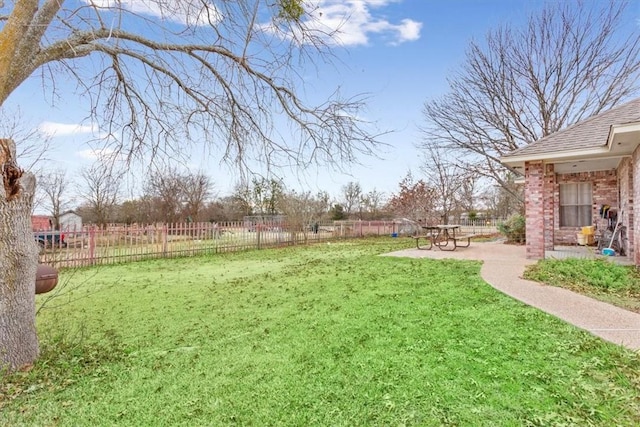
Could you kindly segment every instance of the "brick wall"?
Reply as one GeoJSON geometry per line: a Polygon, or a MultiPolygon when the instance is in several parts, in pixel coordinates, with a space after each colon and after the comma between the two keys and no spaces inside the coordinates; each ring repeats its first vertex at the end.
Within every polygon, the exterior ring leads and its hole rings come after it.
{"type": "Polygon", "coordinates": [[[606,204],[619,211],[623,211],[623,223],[627,228],[627,255],[635,260],[636,265],[640,265],[640,224],[635,224],[633,202],[635,198],[640,198],[640,173],[633,174],[633,170],[640,171],[640,146],[634,153],[632,158],[624,158],[617,170],[560,174],[554,173],[553,165],[545,165],[541,162],[526,162],[525,167],[526,186],[525,192],[526,226],[527,238],[526,257],[532,259],[539,259],[544,257],[545,250],[553,250],[554,245],[574,245],[578,242],[576,235],[581,231],[581,227],[560,227],[559,214],[559,184],[587,182],[592,183],[592,224],[601,230],[608,225],[608,220],[600,217],[600,208],[606,204]]]}
{"type": "Polygon", "coordinates": [[[530,259],[544,259],[544,166],[542,162],[525,162],[525,200],[526,222],[526,257],[530,259]]]}
{"type": "Polygon", "coordinates": [[[52,228],[51,219],[49,216],[41,215],[31,215],[32,231],[40,231],[49,230],[52,228]]]}
{"type": "MultiPolygon", "coordinates": [[[[619,205],[618,188],[618,178],[615,170],[606,171],[588,172],[562,174],[557,174],[554,189],[554,202],[555,206],[559,207],[559,188],[560,184],[569,183],[592,182],[592,214],[593,224],[600,228],[606,224],[606,221],[600,218],[599,212],[602,205],[607,204],[617,209],[619,205]]],[[[554,243],[557,245],[572,245],[577,243],[576,234],[581,231],[581,227],[560,227],[559,214],[559,209],[555,209],[554,212],[555,223],[554,228],[554,243]]]]}
{"type": "Polygon", "coordinates": [[[620,193],[620,206],[624,213],[622,217],[624,226],[626,227],[627,233],[627,240],[625,249],[627,256],[633,259],[635,251],[634,249],[633,222],[633,204],[634,194],[633,190],[634,186],[633,177],[633,160],[630,158],[624,158],[618,168],[618,177],[620,193]]]}
{"type": "Polygon", "coordinates": [[[556,195],[554,190],[557,186],[556,181],[556,175],[554,172],[554,165],[549,163],[546,167],[544,179],[544,249],[552,251],[554,249],[555,233],[555,224],[559,223],[556,219],[555,211],[554,207],[560,205],[555,201],[556,195]]]}
{"type": "MultiPolygon", "coordinates": [[[[633,214],[629,216],[632,218],[631,225],[628,229],[628,237],[633,241],[633,252],[634,262],[636,266],[640,265],[640,229],[633,214]]],[[[640,146],[634,152],[631,161],[631,168],[637,172],[632,175],[633,199],[637,199],[640,200],[640,146]]]]}

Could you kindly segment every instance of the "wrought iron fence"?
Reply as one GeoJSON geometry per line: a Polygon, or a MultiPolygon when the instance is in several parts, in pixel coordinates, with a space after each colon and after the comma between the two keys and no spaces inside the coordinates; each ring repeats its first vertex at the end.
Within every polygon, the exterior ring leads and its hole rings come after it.
{"type": "MultiPolygon", "coordinates": [[[[374,236],[401,236],[409,233],[405,223],[397,221],[335,221],[309,224],[302,228],[291,227],[285,222],[274,224],[267,223],[247,225],[246,221],[218,223],[186,223],[134,225],[111,224],[103,227],[89,226],[59,230],[61,238],[41,246],[40,262],[57,267],[76,267],[127,262],[157,258],[166,258],[228,252],[306,244],[323,241],[374,236]]],[[[494,225],[462,225],[462,230],[490,234],[497,232],[494,225]]]]}

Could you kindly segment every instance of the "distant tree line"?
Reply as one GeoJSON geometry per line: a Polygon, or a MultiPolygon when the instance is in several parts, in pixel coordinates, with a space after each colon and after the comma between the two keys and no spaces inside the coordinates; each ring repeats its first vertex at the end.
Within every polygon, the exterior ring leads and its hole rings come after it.
{"type": "Polygon", "coordinates": [[[229,195],[217,196],[213,179],[202,171],[182,171],[172,167],[153,170],[143,179],[142,192],[135,197],[125,197],[123,181],[125,176],[97,163],[84,169],[72,180],[63,169],[41,174],[39,182],[39,206],[50,214],[53,224],[58,224],[60,214],[72,209],[83,218],[84,223],[102,225],[110,223],[139,224],[165,222],[217,222],[240,221],[247,216],[264,215],[285,215],[290,223],[310,224],[333,220],[376,220],[404,218],[431,223],[457,222],[463,217],[506,217],[517,209],[508,193],[499,188],[480,189],[474,177],[462,169],[451,168],[430,159],[425,165],[423,177],[416,180],[410,172],[399,182],[397,190],[388,195],[376,189],[364,191],[360,183],[353,181],[343,186],[339,195],[333,197],[326,191],[313,192],[288,189],[280,179],[257,177],[244,184],[238,184],[229,195]]]}

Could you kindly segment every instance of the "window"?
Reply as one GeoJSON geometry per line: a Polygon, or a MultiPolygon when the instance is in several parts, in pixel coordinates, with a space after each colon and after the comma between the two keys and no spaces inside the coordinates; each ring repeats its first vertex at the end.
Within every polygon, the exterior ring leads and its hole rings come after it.
{"type": "Polygon", "coordinates": [[[560,184],[560,227],[577,227],[592,225],[592,187],[591,183],[573,183],[569,184],[560,184]]]}

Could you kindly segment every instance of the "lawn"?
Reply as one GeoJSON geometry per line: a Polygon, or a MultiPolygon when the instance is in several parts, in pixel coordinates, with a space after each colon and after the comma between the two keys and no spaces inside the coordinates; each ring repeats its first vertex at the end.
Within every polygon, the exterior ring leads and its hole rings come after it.
{"type": "Polygon", "coordinates": [[[578,293],[615,305],[634,312],[640,313],[640,275],[634,266],[624,266],[616,264],[605,259],[581,259],[570,258],[562,260],[545,259],[529,266],[524,273],[525,278],[560,287],[566,288],[578,293]]]}
{"type": "Polygon", "coordinates": [[[427,425],[513,426],[528,425],[640,425],[640,354],[614,346],[497,292],[479,277],[479,262],[379,257],[380,253],[414,245],[406,239],[377,239],[179,259],[159,260],[62,272],[67,292],[47,302],[37,316],[43,355],[31,371],[6,377],[0,391],[0,425],[112,426],[289,425],[427,425]]]}

